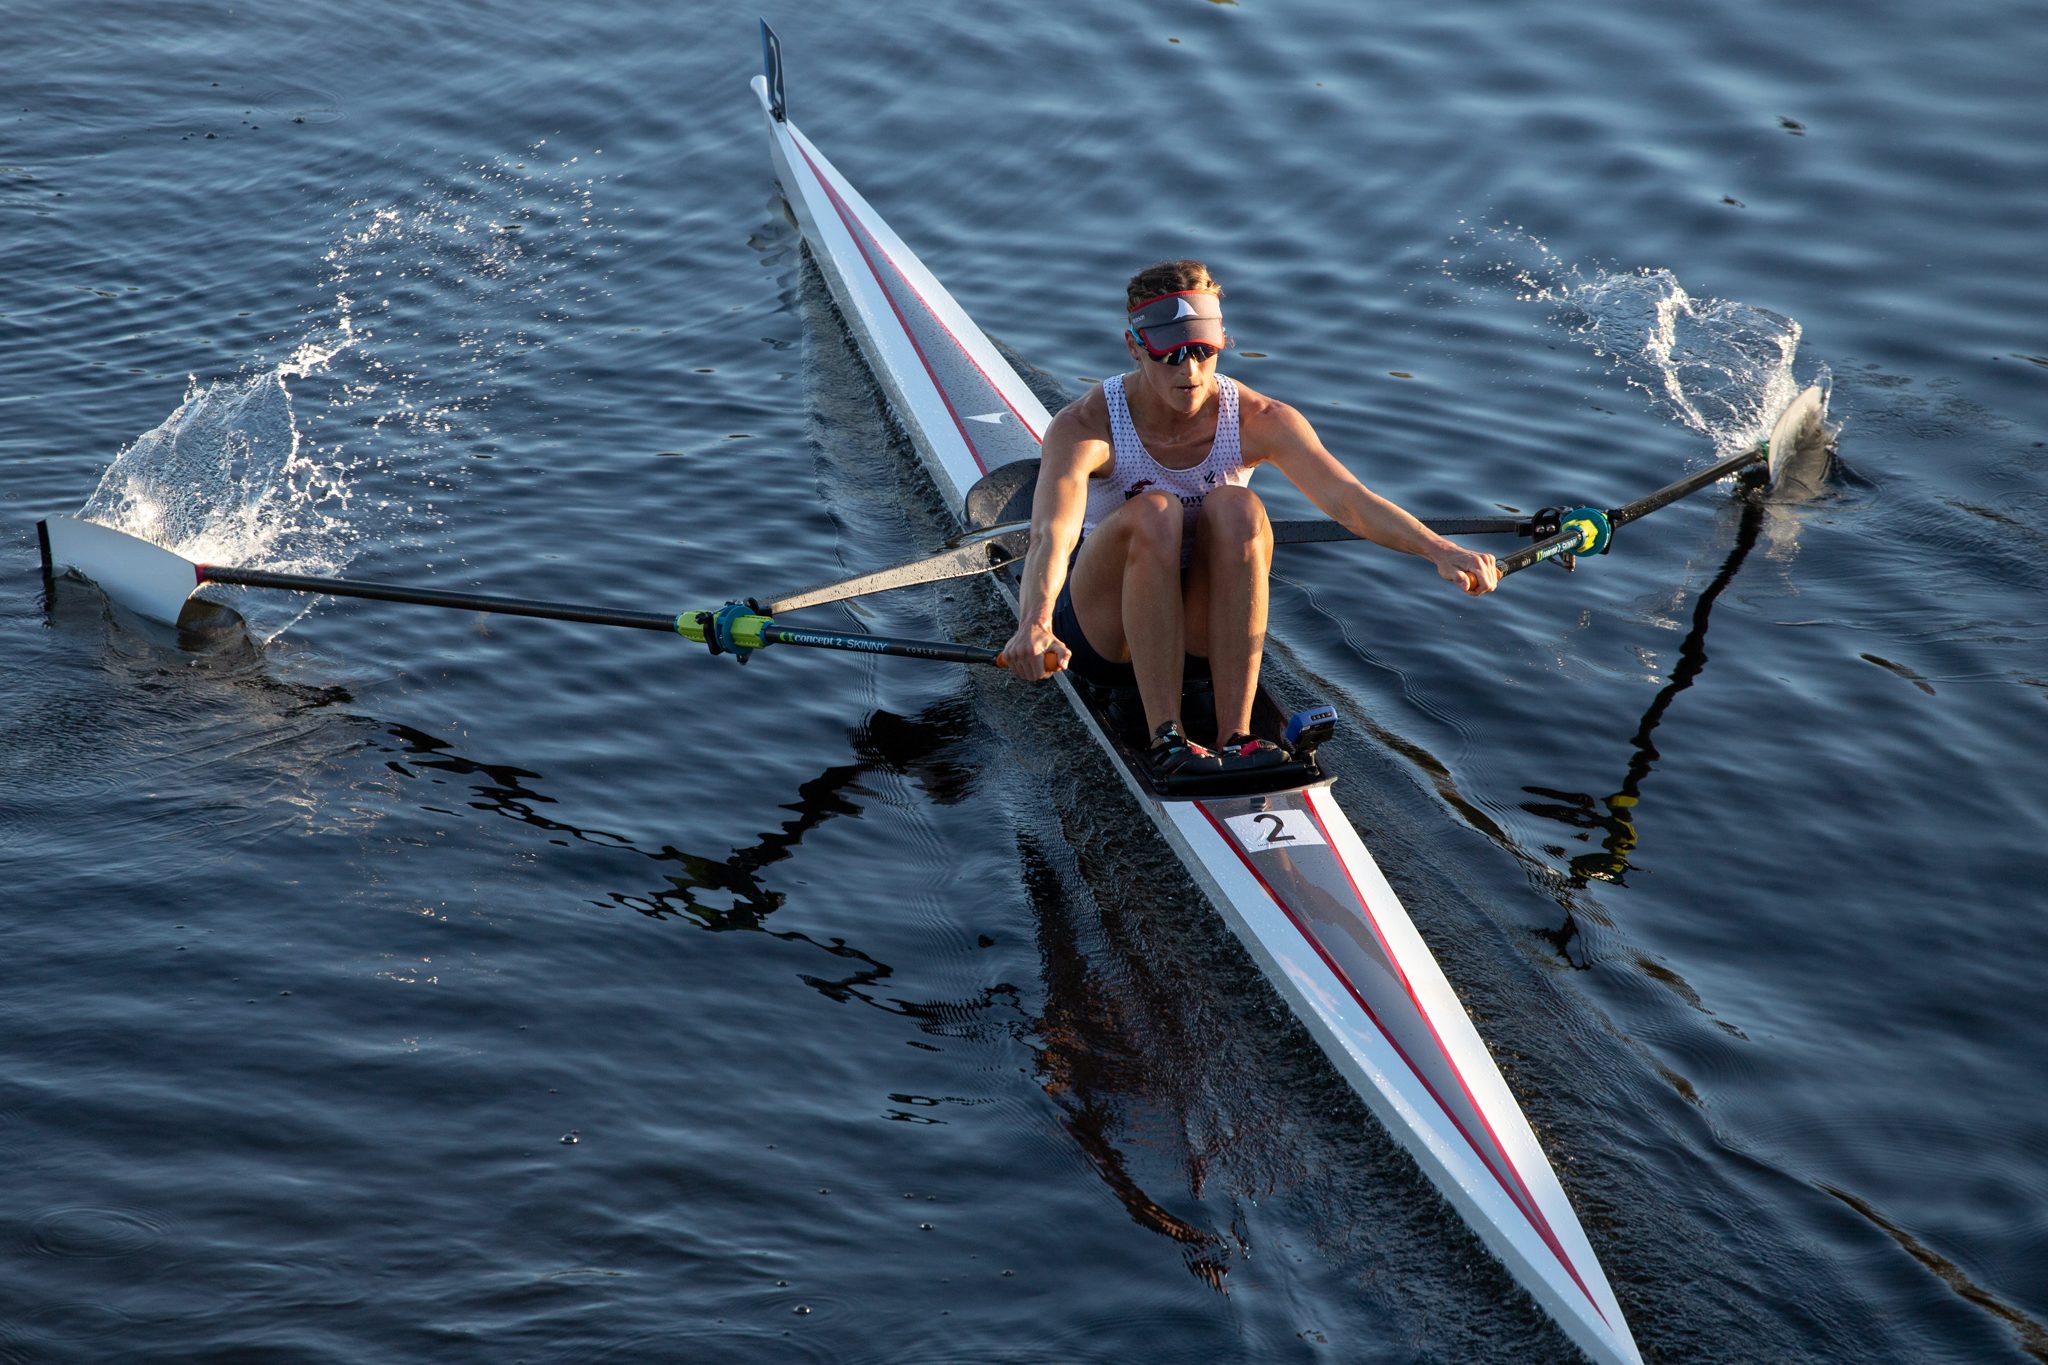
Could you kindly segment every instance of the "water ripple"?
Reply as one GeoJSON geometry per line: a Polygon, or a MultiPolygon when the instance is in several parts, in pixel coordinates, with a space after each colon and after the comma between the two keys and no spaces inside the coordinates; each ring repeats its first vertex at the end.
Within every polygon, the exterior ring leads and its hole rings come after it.
{"type": "Polygon", "coordinates": [[[170,1225],[167,1219],[146,1211],[123,1208],[65,1207],[47,1210],[32,1217],[27,1238],[29,1248],[40,1255],[67,1260],[102,1260],[134,1256],[161,1243],[170,1225]]]}

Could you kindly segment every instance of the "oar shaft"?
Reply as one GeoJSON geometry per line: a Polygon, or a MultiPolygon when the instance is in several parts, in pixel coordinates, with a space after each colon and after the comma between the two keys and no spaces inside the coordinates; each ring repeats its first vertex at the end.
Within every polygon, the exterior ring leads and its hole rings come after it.
{"type": "MultiPolygon", "coordinates": [[[[1734,455],[1678,480],[1606,514],[1610,529],[1617,528],[1660,509],[1696,491],[1768,458],[1767,448],[1757,448],[1734,455]]],[[[1497,560],[1497,571],[1502,577],[1559,555],[1575,553],[1590,542],[1584,527],[1568,524],[1556,534],[1497,560]]]]}
{"type": "Polygon", "coordinates": [[[1496,569],[1501,578],[1563,553],[1575,553],[1584,542],[1584,534],[1574,526],[1496,560],[1496,569]]]}
{"type": "MultiPolygon", "coordinates": [[[[1271,522],[1274,544],[1301,544],[1356,540],[1361,538],[1337,521],[1324,518],[1306,519],[1278,519],[1271,522]]],[[[1528,520],[1509,517],[1487,517],[1483,518],[1421,518],[1422,525],[1438,534],[1448,536],[1527,533],[1528,520]]]]}
{"type": "Polygon", "coordinates": [[[1768,459],[1768,448],[1759,447],[1727,458],[1711,466],[1680,479],[1656,491],[1608,513],[1610,522],[1617,527],[1640,518],[1742,469],[1768,459]]]}
{"type": "Polygon", "coordinates": [[[749,599],[763,615],[772,615],[894,589],[976,575],[1005,566],[1021,556],[998,542],[999,536],[1028,533],[1028,522],[990,529],[937,554],[907,561],[853,578],[837,580],[766,599],[749,599]]]}
{"type": "Polygon", "coordinates": [[[220,566],[197,565],[198,582],[315,593],[430,606],[663,631],[676,633],[676,615],[605,609],[343,579],[277,573],[220,566]]]}
{"type": "MultiPolygon", "coordinates": [[[[660,631],[703,642],[706,629],[700,617],[716,613],[665,614],[596,608],[354,580],[278,573],[221,566],[195,565],[198,582],[292,591],[660,631]]],[[[733,624],[743,648],[782,644],[971,664],[996,664],[1002,651],[992,647],[898,639],[787,626],[757,615],[745,615],[733,624]]]]}

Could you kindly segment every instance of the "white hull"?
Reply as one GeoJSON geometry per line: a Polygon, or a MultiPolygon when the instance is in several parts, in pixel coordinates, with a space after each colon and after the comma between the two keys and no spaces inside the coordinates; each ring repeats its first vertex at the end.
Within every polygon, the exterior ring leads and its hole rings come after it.
{"type": "MultiPolygon", "coordinates": [[[[1333,1062],[1481,1238],[1588,1357],[1600,1365],[1640,1365],[1640,1357],[1600,1266],[1535,1136],[1447,981],[1326,784],[1271,795],[1163,800],[1141,784],[1066,678],[1059,683],[1159,831],[1333,1062]]],[[[1049,414],[993,346],[888,226],[795,127],[769,113],[768,121],[777,177],[845,319],[939,489],[964,525],[964,495],[979,478],[1000,465],[1036,456],[1049,414]]],[[[767,83],[756,77],[754,88],[768,111],[767,83]]]]}

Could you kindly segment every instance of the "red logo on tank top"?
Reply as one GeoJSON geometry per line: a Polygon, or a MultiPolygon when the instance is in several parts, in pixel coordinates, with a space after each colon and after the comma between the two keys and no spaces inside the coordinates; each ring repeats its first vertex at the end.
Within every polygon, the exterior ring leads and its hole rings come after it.
{"type": "Polygon", "coordinates": [[[1145,489],[1153,485],[1154,481],[1149,479],[1141,479],[1126,489],[1124,495],[1127,501],[1136,496],[1145,489]]]}

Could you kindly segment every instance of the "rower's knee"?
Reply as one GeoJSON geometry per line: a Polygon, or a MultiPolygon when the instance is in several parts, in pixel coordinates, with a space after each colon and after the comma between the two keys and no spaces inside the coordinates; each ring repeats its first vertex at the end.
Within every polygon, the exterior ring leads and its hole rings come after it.
{"type": "Polygon", "coordinates": [[[1203,502],[1197,529],[1213,550],[1229,553],[1236,551],[1259,557],[1270,556],[1272,531],[1262,500],[1247,488],[1230,485],[1213,491],[1203,502]]]}
{"type": "Polygon", "coordinates": [[[1176,567],[1180,564],[1184,517],[1183,510],[1177,498],[1157,491],[1141,494],[1125,502],[1121,512],[1127,523],[1130,551],[1133,558],[1171,560],[1176,567]]]}

